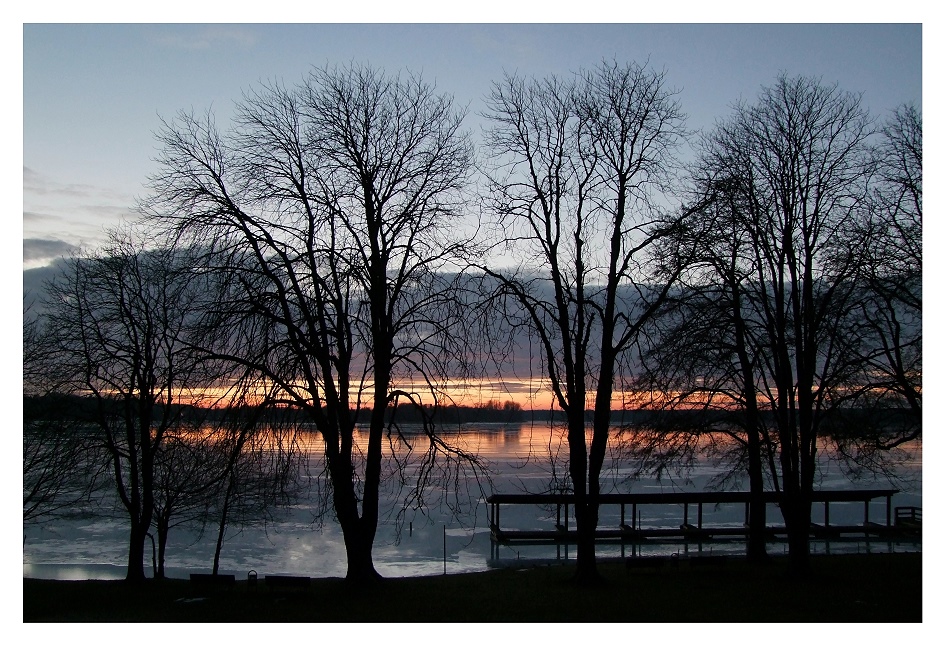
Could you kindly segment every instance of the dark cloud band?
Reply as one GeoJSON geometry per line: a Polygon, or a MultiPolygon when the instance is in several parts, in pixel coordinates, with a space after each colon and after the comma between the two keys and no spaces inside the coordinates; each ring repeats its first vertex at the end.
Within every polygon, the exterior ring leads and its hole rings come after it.
{"type": "Polygon", "coordinates": [[[62,256],[73,254],[77,251],[77,247],[63,241],[55,239],[48,239],[28,238],[23,240],[23,258],[24,262],[30,262],[56,258],[62,256]]]}

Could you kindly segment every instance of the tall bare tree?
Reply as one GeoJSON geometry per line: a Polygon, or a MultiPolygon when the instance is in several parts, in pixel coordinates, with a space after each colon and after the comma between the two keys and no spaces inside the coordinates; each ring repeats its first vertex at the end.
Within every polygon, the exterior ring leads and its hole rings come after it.
{"type": "MultiPolygon", "coordinates": [[[[463,114],[417,77],[393,78],[373,68],[357,66],[316,69],[294,89],[273,82],[247,94],[239,105],[234,128],[223,135],[210,119],[183,113],[160,132],[162,172],[152,180],[153,197],[142,209],[180,234],[198,239],[210,250],[206,263],[225,279],[212,330],[219,331],[209,349],[218,356],[254,371],[275,387],[281,403],[304,411],[323,437],[335,515],[341,526],[347,551],[349,580],[370,581],[379,578],[372,561],[372,547],[380,517],[380,491],[386,437],[394,431],[385,417],[390,405],[406,400],[420,407],[447,397],[441,377],[456,354],[448,328],[461,317],[450,300],[453,263],[468,249],[462,235],[461,193],[467,181],[472,151],[461,126],[463,114]],[[372,408],[366,435],[357,428],[356,416],[362,405],[372,408]]],[[[441,458],[465,460],[428,426],[422,466],[441,458]]],[[[421,493],[431,472],[421,469],[415,486],[421,493]]],[[[389,437],[391,447],[407,442],[396,432],[389,437]]]]}
{"type": "Polygon", "coordinates": [[[850,316],[859,303],[858,277],[871,261],[855,237],[868,211],[873,170],[871,151],[872,124],[858,97],[809,78],[780,76],[773,86],[764,89],[756,103],[737,105],[731,118],[720,123],[704,140],[696,180],[703,198],[715,191],[713,204],[683,230],[690,240],[702,241],[702,253],[689,260],[682,276],[694,281],[689,289],[694,306],[696,297],[720,310],[720,365],[689,388],[712,397],[726,396],[744,412],[749,465],[755,492],[761,484],[762,456],[776,443],[777,459],[770,469],[782,494],[781,507],[788,530],[791,567],[797,573],[807,572],[811,502],[821,433],[829,431],[830,414],[841,404],[837,395],[851,384],[858,370],[854,364],[856,338],[850,316]]]}
{"type": "Polygon", "coordinates": [[[720,459],[726,467],[710,485],[722,486],[747,480],[752,499],[749,509],[748,559],[759,560],[766,558],[764,488],[767,480],[774,487],[777,481],[773,445],[759,411],[760,323],[745,291],[755,272],[753,245],[742,233],[740,214],[745,212],[730,179],[709,178],[707,160],[701,157],[696,166],[696,204],[705,204],[682,222],[673,237],[657,246],[655,253],[662,258],[674,258],[665,250],[669,245],[687,246],[693,253],[678,260],[683,264],[674,292],[652,321],[644,337],[641,372],[637,381],[639,406],[652,413],[630,439],[628,450],[641,461],[641,470],[660,475],[664,471],[690,469],[697,454],[720,459]]]}
{"type": "Polygon", "coordinates": [[[567,415],[568,469],[574,497],[578,536],[577,579],[582,582],[597,580],[594,534],[597,525],[600,476],[607,448],[615,396],[624,379],[624,357],[635,347],[640,329],[669,289],[673,276],[655,286],[646,286],[646,251],[670,224],[654,207],[655,191],[666,186],[676,146],[684,136],[683,116],[673,93],[665,87],[663,75],[638,65],[608,62],[567,80],[554,77],[533,81],[509,76],[491,91],[486,117],[492,122],[485,141],[497,164],[491,173],[490,207],[497,216],[506,242],[522,262],[510,271],[482,268],[494,280],[509,323],[527,328],[540,344],[540,363],[558,406],[567,415]],[[588,439],[587,410],[593,406],[592,433],[588,439]]]}
{"type": "Polygon", "coordinates": [[[192,400],[194,385],[207,381],[201,356],[196,356],[186,341],[195,302],[199,294],[187,259],[174,249],[144,250],[143,239],[126,230],[113,233],[110,243],[96,254],[70,261],[61,275],[48,286],[50,328],[56,331],[56,361],[68,380],[69,392],[94,400],[91,420],[108,460],[115,490],[130,521],[127,580],[144,581],[144,543],[154,516],[156,454],[168,430],[175,426],[183,404],[192,400]]]}

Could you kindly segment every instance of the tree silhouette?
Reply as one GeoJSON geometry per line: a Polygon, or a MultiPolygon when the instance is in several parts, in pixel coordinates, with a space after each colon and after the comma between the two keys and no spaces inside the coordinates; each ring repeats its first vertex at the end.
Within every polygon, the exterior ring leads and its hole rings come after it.
{"type": "Polygon", "coordinates": [[[498,218],[504,241],[521,261],[511,272],[482,267],[493,284],[502,317],[513,327],[525,329],[540,343],[542,371],[567,419],[568,471],[575,501],[578,538],[577,579],[582,582],[597,579],[594,534],[597,525],[600,475],[606,453],[615,394],[642,326],[672,285],[673,275],[655,286],[647,286],[644,253],[670,225],[654,208],[653,192],[665,185],[672,167],[674,148],[684,135],[683,117],[672,93],[664,87],[664,76],[641,66],[605,63],[572,79],[527,80],[510,76],[493,87],[486,116],[492,122],[485,141],[496,163],[491,175],[489,207],[498,218]],[[587,439],[587,409],[593,405],[592,436],[587,439]]]}
{"type": "MultiPolygon", "coordinates": [[[[860,302],[859,275],[874,263],[857,240],[867,232],[860,226],[870,204],[872,124],[858,97],[808,78],[780,76],[753,104],[738,103],[731,118],[720,123],[703,141],[696,183],[703,200],[713,191],[716,199],[685,223],[679,235],[701,243],[700,252],[683,267],[688,305],[702,314],[695,322],[712,322],[711,334],[699,335],[699,340],[719,339],[697,356],[701,370],[684,373],[695,390],[707,396],[726,397],[743,409],[745,438],[753,491],[759,490],[763,456],[768,458],[773,442],[777,456],[770,470],[782,495],[780,503],[788,531],[790,564],[794,573],[806,573],[808,566],[811,500],[819,450],[818,436],[831,428],[832,415],[841,404],[839,393],[849,388],[858,372],[854,350],[862,342],[849,317],[860,302]]],[[[671,331],[672,336],[690,335],[692,324],[671,331]]],[[[681,352],[686,341],[672,342],[681,352]]]]}
{"type": "MultiPolygon", "coordinates": [[[[690,467],[697,456],[718,456],[730,466],[709,485],[726,485],[747,476],[750,494],[748,558],[758,561],[766,556],[765,537],[766,512],[763,497],[766,477],[771,476],[770,484],[776,483],[776,473],[764,469],[774,466],[773,446],[759,411],[758,367],[761,343],[744,287],[754,266],[749,264],[749,241],[738,233],[734,216],[738,198],[725,182],[712,187],[706,180],[698,180],[700,198],[707,204],[684,221],[674,237],[657,247],[656,255],[666,258],[669,245],[688,246],[694,253],[680,259],[684,265],[673,294],[650,324],[642,346],[642,369],[636,385],[642,395],[639,404],[651,413],[645,424],[629,440],[627,450],[641,461],[640,471],[656,473],[690,467]]],[[[701,174],[708,170],[703,158],[695,165],[701,174]]]]}
{"type": "Polygon", "coordinates": [[[179,424],[180,403],[193,399],[195,386],[212,380],[201,356],[196,355],[186,342],[199,292],[187,254],[173,249],[144,250],[141,239],[129,231],[113,231],[110,242],[99,253],[68,261],[60,275],[48,286],[48,323],[55,336],[55,362],[65,378],[64,386],[70,393],[92,397],[95,404],[89,418],[97,431],[96,437],[107,458],[114,488],[130,521],[127,581],[144,581],[144,542],[153,520],[155,500],[156,457],[169,431],[179,424]]]}
{"type": "MultiPolygon", "coordinates": [[[[152,198],[143,205],[144,211],[181,236],[193,237],[209,251],[205,262],[221,280],[218,306],[208,315],[208,331],[216,331],[207,349],[219,357],[258,373],[277,392],[277,403],[304,411],[322,436],[335,516],[342,529],[347,552],[347,578],[364,582],[378,578],[371,555],[378,522],[384,446],[410,445],[385,414],[402,399],[424,411],[423,402],[438,403],[447,397],[441,379],[464,355],[450,329],[462,317],[451,297],[454,263],[471,248],[462,237],[461,196],[469,170],[471,147],[461,128],[462,114],[418,78],[392,78],[370,67],[317,68],[295,89],[272,83],[247,94],[238,107],[234,128],[222,135],[211,119],[183,113],[160,132],[162,172],[152,179],[152,198]],[[357,428],[356,417],[363,404],[371,409],[366,435],[357,428]]],[[[414,490],[421,496],[433,474],[429,467],[440,458],[459,467],[473,457],[447,445],[428,423],[426,443],[412,449],[423,457],[414,490]]]]}
{"type": "Polygon", "coordinates": [[[922,118],[914,106],[900,106],[884,126],[882,143],[877,147],[879,163],[876,176],[873,211],[861,240],[866,243],[869,261],[862,269],[860,278],[868,288],[867,298],[861,303],[862,323],[868,328],[862,337],[867,341],[864,351],[866,366],[861,395],[868,395],[875,391],[883,394],[888,404],[908,411],[908,425],[877,440],[877,445],[887,450],[922,435],[922,118]]]}

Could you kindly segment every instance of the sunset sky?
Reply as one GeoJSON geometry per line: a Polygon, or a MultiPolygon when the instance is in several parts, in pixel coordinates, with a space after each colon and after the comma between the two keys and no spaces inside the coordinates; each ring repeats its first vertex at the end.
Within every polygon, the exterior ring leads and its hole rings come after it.
{"type": "MultiPolygon", "coordinates": [[[[315,65],[356,62],[381,67],[392,73],[407,70],[418,73],[470,109],[467,126],[478,141],[483,98],[505,71],[540,76],[594,66],[605,58],[641,62],[666,71],[668,85],[681,89],[680,100],[694,130],[709,127],[739,98],[752,99],[781,72],[818,76],[848,91],[862,92],[869,111],[883,116],[902,102],[922,103],[922,29],[920,25],[836,25],[462,24],[290,25],[236,24],[25,24],[22,29],[23,83],[23,269],[40,266],[81,246],[94,246],[103,239],[103,230],[127,217],[154,166],[156,147],[153,135],[161,121],[182,109],[213,110],[220,126],[226,126],[235,100],[261,80],[277,78],[293,85],[315,65]]],[[[292,14],[268,12],[268,19],[292,14]]]]}
{"type": "MultiPolygon", "coordinates": [[[[923,2],[902,2],[899,16],[888,6],[849,2],[801,2],[785,15],[739,3],[678,3],[644,9],[621,8],[600,0],[550,12],[547,3],[479,3],[477,9],[429,10],[429,3],[410,3],[410,9],[375,2],[330,11],[277,0],[249,14],[228,4],[227,12],[214,11],[216,3],[187,3],[174,0],[142,16],[110,2],[25,10],[23,22],[8,32],[14,73],[22,73],[22,269],[37,268],[82,247],[95,248],[104,238],[104,230],[130,217],[137,198],[142,197],[157,154],[154,132],[179,110],[213,111],[220,126],[227,127],[234,102],[261,80],[278,79],[292,86],[315,66],[355,62],[380,67],[393,74],[409,70],[468,107],[467,127],[478,142],[485,96],[505,72],[536,76],[565,75],[608,59],[643,62],[666,72],[668,85],[677,89],[690,129],[710,128],[739,99],[751,100],[780,73],[816,76],[845,90],[862,93],[865,107],[882,118],[904,101],[923,106],[923,31],[926,35],[925,60],[936,60],[944,39],[932,21],[924,23],[923,2]],[[265,24],[286,17],[338,24],[265,24]],[[841,24],[786,24],[780,20],[833,20],[841,24]],[[535,20],[559,20],[561,24],[523,24],[535,20]],[[627,23],[582,24],[607,18],[627,23]],[[709,23],[709,21],[757,21],[753,24],[709,23]],[[181,25],[180,19],[209,22],[181,25]],[[857,18],[877,23],[847,24],[857,18]],[[379,24],[353,24],[370,18],[379,24]],[[669,23],[687,18],[694,24],[669,23]]],[[[928,65],[927,106],[940,100],[942,89],[933,65],[928,65]]],[[[928,146],[941,125],[927,122],[927,170],[938,164],[938,148],[928,146]]],[[[16,254],[11,248],[3,258],[15,264],[16,254]]],[[[935,227],[927,224],[927,241],[935,227]]]]}

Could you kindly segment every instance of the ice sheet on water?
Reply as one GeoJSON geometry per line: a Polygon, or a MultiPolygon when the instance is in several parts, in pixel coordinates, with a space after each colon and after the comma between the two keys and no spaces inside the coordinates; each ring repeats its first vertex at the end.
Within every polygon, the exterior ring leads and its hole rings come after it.
{"type": "MultiPolygon", "coordinates": [[[[400,527],[390,520],[380,525],[373,554],[378,572],[390,577],[442,573],[446,556],[449,572],[486,570],[492,551],[485,503],[477,504],[481,492],[472,488],[475,515],[459,521],[443,508],[432,507],[429,517],[409,515],[400,527]],[[407,524],[413,522],[411,535],[407,524]]],[[[312,523],[312,506],[305,502],[294,506],[287,515],[265,528],[248,528],[229,532],[221,557],[221,571],[243,578],[251,568],[260,574],[275,573],[339,577],[345,576],[346,554],[339,525],[327,518],[321,529],[312,523]]],[[[25,577],[75,579],[124,577],[127,552],[127,530],[122,518],[80,518],[24,527],[23,561],[25,577]]],[[[179,526],[170,533],[165,572],[185,578],[192,571],[210,571],[214,552],[214,532],[199,534],[179,526]]],[[[519,458],[531,454],[509,433],[489,451],[495,466],[501,471],[494,483],[494,491],[520,492],[525,474],[531,476],[531,486],[542,492],[549,477],[534,463],[525,471],[519,458]]],[[[556,511],[525,506],[502,508],[502,527],[512,529],[552,528],[556,511]]],[[[691,484],[638,481],[630,486],[637,492],[656,490],[701,490],[716,470],[710,466],[699,466],[691,484]]],[[[682,507],[642,507],[642,526],[677,525],[682,521],[682,507]]],[[[705,524],[741,525],[744,512],[742,506],[704,507],[705,524]]],[[[551,559],[557,554],[552,546],[499,547],[502,559],[532,558],[551,559]]],[[[824,487],[855,488],[890,487],[885,483],[868,480],[854,485],[831,466],[823,468],[824,487]]],[[[863,521],[863,505],[859,503],[853,506],[831,505],[832,522],[843,524],[863,521]]],[[[921,505],[921,487],[895,496],[892,506],[921,505]]],[[[871,502],[871,519],[885,518],[885,502],[871,502]]],[[[622,556],[623,548],[604,546],[597,554],[605,556],[622,556]]],[[[603,510],[600,524],[612,524],[610,515],[619,518],[619,510],[603,510]]],[[[685,547],[660,546],[645,549],[667,553],[685,551],[685,547]]],[[[730,543],[723,551],[743,552],[742,543],[730,543]]],[[[768,512],[769,524],[781,520],[777,508],[768,512]]],[[[545,443],[530,451],[537,457],[547,448],[545,443]]],[[[615,481],[603,479],[624,488],[620,471],[615,481]]],[[[822,505],[814,510],[815,519],[823,519],[822,505]]],[[[910,463],[908,469],[921,473],[921,465],[910,463]]],[[[536,429],[530,443],[537,442],[536,429]]],[[[146,543],[146,556],[152,548],[146,543]]],[[[832,550],[847,550],[845,545],[832,550]]]]}

